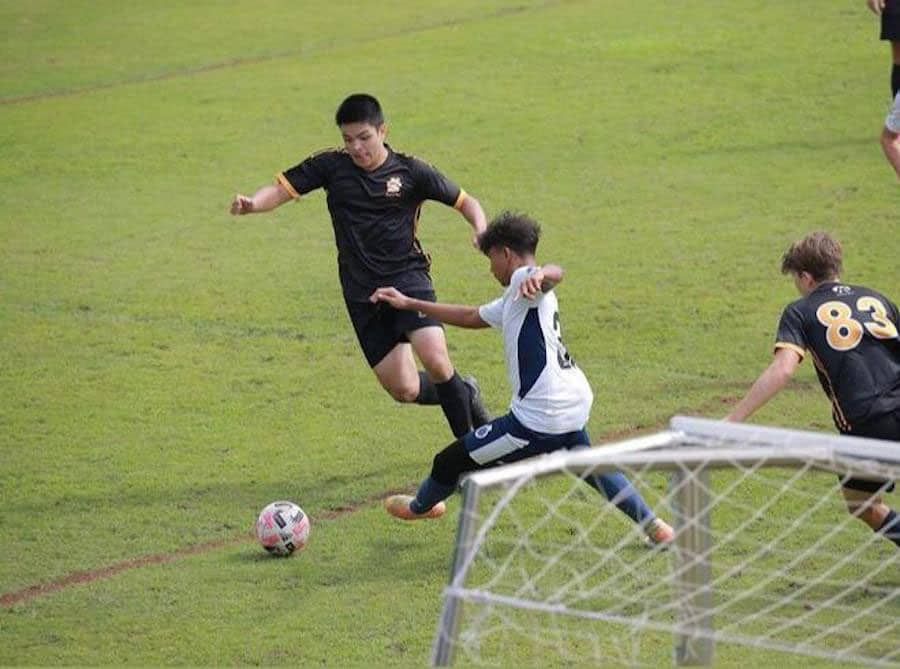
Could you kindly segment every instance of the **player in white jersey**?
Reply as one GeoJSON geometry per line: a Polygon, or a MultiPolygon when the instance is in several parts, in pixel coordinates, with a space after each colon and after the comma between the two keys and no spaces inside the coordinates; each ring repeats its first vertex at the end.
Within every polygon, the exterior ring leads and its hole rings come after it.
{"type": "Polygon", "coordinates": [[[503,296],[478,308],[478,316],[488,325],[502,330],[509,383],[513,393],[509,409],[526,428],[541,432],[558,434],[580,429],[587,423],[593,399],[592,391],[583,373],[572,361],[561,340],[557,297],[552,289],[542,293],[539,288],[533,299],[520,299],[529,279],[533,287],[545,282],[548,288],[562,278],[562,272],[552,265],[542,268],[525,264],[513,271],[503,296]]]}
{"type": "MultiPolygon", "coordinates": [[[[561,341],[559,311],[554,289],[563,279],[563,269],[554,264],[537,265],[535,255],[541,227],[526,215],[505,212],[493,220],[479,239],[479,246],[490,260],[491,273],[506,289],[501,297],[480,307],[434,303],[408,297],[392,287],[378,288],[370,298],[373,302],[386,302],[396,309],[420,311],[434,319],[464,328],[497,328],[502,331],[509,380],[513,393],[509,412],[458,439],[435,456],[430,476],[422,483],[415,496],[393,495],[384,502],[391,515],[407,520],[441,517],[446,511],[444,500],[456,490],[460,476],[467,472],[552,451],[589,447],[590,441],[586,428],[593,399],[589,383],[561,341]]],[[[643,528],[653,543],[666,544],[674,539],[672,527],[656,517],[623,473],[615,473],[588,476],[585,480],[643,528]]]]}

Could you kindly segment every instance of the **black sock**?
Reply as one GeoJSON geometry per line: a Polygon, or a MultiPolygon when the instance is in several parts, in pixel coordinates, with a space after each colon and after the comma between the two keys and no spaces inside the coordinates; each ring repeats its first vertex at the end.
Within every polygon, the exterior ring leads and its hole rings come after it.
{"type": "Polygon", "coordinates": [[[882,524],[875,532],[882,534],[900,548],[900,516],[892,509],[891,509],[882,524]]]}
{"type": "Polygon", "coordinates": [[[435,384],[425,372],[419,371],[420,388],[419,393],[415,401],[417,404],[426,405],[436,405],[441,403],[435,384]]]}
{"type": "Polygon", "coordinates": [[[472,423],[470,405],[470,392],[468,387],[455,371],[453,377],[446,382],[434,384],[443,411],[454,436],[458,438],[472,430],[472,423]]]}
{"type": "Polygon", "coordinates": [[[414,499],[410,504],[410,509],[415,513],[420,514],[426,512],[436,504],[450,496],[456,489],[459,479],[462,474],[480,469],[489,465],[482,465],[473,460],[466,449],[462,439],[458,439],[434,457],[431,474],[420,486],[414,499]]]}
{"type": "Polygon", "coordinates": [[[430,478],[444,486],[455,486],[461,476],[465,473],[481,469],[482,465],[473,460],[466,449],[462,439],[458,439],[434,456],[430,478]]]}
{"type": "Polygon", "coordinates": [[[892,99],[895,98],[900,90],[900,64],[894,64],[892,69],[891,80],[892,95],[892,99]]]}

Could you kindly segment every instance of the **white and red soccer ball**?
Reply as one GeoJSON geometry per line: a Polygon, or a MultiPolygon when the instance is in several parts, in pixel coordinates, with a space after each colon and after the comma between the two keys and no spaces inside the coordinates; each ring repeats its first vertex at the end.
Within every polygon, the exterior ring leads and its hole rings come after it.
{"type": "Polygon", "coordinates": [[[298,505],[289,501],[277,501],[269,504],[260,513],[256,523],[256,535],[262,546],[271,554],[284,557],[288,556],[305,548],[310,532],[310,522],[308,517],[298,505]]]}

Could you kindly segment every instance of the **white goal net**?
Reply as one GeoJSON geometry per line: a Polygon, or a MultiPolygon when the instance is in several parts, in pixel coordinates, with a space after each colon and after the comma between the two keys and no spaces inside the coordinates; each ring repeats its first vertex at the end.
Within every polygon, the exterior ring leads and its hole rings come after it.
{"type": "MultiPolygon", "coordinates": [[[[900,443],[677,417],[667,431],[599,448],[556,453],[472,474],[465,480],[455,555],[433,648],[433,664],[467,666],[643,666],[688,665],[801,667],[863,665],[900,667],[900,549],[847,511],[840,485],[847,478],[900,480],[900,443]],[[677,529],[674,546],[648,548],[641,529],[582,480],[586,474],[623,471],[654,511],[677,529]]],[[[883,500],[895,509],[897,494],[882,493],[883,500]]]]}

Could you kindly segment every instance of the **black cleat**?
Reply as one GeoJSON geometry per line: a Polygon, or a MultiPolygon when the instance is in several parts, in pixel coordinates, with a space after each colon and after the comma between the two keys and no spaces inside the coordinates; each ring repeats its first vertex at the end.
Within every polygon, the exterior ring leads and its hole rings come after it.
{"type": "Polygon", "coordinates": [[[483,404],[481,394],[480,388],[476,379],[474,376],[468,376],[463,379],[465,384],[469,387],[470,393],[470,411],[472,419],[473,429],[475,429],[490,422],[491,416],[483,404]]]}

